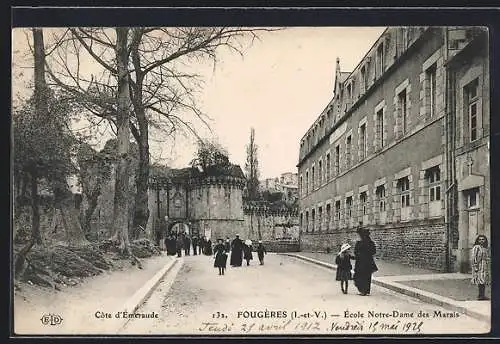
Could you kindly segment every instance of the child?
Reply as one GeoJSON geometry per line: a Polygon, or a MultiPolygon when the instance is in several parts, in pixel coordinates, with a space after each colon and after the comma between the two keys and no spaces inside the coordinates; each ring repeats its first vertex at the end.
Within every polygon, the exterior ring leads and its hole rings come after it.
{"type": "Polygon", "coordinates": [[[223,239],[218,239],[218,244],[217,244],[214,249],[215,253],[214,259],[215,257],[214,267],[217,267],[219,270],[219,275],[224,275],[224,274],[226,267],[227,257],[227,253],[225,247],[223,243],[223,239]]]}
{"type": "Polygon", "coordinates": [[[352,257],[349,250],[351,247],[349,244],[345,243],[341,245],[341,249],[337,255],[335,262],[337,266],[336,279],[337,281],[341,281],[341,289],[344,294],[348,294],[348,280],[352,278],[351,271],[352,267],[351,262],[352,257]]]}
{"type": "Polygon", "coordinates": [[[483,235],[479,235],[476,239],[474,245],[472,249],[472,283],[478,285],[479,294],[477,300],[489,300],[485,294],[485,286],[490,283],[489,264],[488,239],[483,235]]]}
{"type": "Polygon", "coordinates": [[[261,240],[259,240],[259,244],[257,248],[258,257],[260,262],[260,265],[264,265],[264,254],[267,254],[265,247],[263,245],[261,240]]]}

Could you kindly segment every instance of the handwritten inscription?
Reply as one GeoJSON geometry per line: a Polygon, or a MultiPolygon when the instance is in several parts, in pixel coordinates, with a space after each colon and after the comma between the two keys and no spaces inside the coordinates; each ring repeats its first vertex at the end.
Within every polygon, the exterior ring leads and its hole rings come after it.
{"type": "Polygon", "coordinates": [[[423,332],[426,322],[436,318],[459,318],[461,313],[438,310],[431,312],[421,310],[413,312],[408,312],[400,310],[382,311],[373,310],[363,311],[347,309],[337,312],[327,312],[323,310],[311,310],[307,311],[291,310],[265,310],[259,311],[240,310],[233,314],[227,314],[220,312],[213,313],[211,321],[202,322],[198,329],[200,332],[219,333],[295,333],[397,333],[417,334],[423,332]]]}

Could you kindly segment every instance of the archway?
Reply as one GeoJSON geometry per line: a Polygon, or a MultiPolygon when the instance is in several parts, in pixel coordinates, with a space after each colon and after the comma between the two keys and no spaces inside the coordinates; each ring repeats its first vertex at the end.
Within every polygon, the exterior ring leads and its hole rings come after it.
{"type": "Polygon", "coordinates": [[[191,236],[192,234],[191,228],[187,222],[181,221],[176,221],[178,222],[174,222],[168,226],[168,230],[166,231],[169,233],[176,233],[178,234],[183,233],[188,235],[191,236]]]}

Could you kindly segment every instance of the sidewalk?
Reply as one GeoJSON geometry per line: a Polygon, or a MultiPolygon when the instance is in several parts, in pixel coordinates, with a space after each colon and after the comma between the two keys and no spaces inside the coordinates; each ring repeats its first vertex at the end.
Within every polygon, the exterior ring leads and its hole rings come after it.
{"type": "MultiPolygon", "coordinates": [[[[416,298],[422,301],[444,307],[445,308],[462,313],[480,320],[491,321],[491,301],[477,301],[477,286],[470,284],[471,274],[453,273],[440,273],[435,271],[407,266],[403,264],[376,259],[376,263],[379,269],[373,276],[372,280],[373,284],[416,298]]],[[[334,253],[304,252],[283,254],[294,257],[332,269],[336,269],[334,253]]],[[[490,295],[490,288],[487,288],[487,295],[490,295]]]]}
{"type": "Polygon", "coordinates": [[[27,334],[62,335],[105,334],[114,334],[125,324],[125,319],[118,319],[113,316],[119,311],[134,312],[147,297],[156,284],[179,259],[164,254],[141,260],[143,265],[143,269],[138,269],[134,266],[130,266],[122,270],[107,271],[100,275],[86,279],[78,286],[65,288],[57,293],[52,290],[36,288],[26,285],[22,287],[22,291],[16,293],[14,301],[14,332],[19,335],[27,334]],[[40,318],[45,314],[54,314],[59,316],[64,320],[57,326],[48,326],[41,323],[40,318]],[[104,317],[106,313],[112,314],[112,318],[104,317]]]}

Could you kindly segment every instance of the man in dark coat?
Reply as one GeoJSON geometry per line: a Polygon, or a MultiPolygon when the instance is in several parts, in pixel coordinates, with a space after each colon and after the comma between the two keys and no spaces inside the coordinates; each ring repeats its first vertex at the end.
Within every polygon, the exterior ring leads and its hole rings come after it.
{"type": "Polygon", "coordinates": [[[374,243],[369,236],[369,230],[366,228],[359,227],[357,232],[360,237],[360,240],[356,242],[354,250],[355,259],[354,276],[354,282],[360,293],[363,296],[370,294],[372,274],[378,270],[373,257],[377,251],[374,243]]]}
{"type": "Polygon", "coordinates": [[[241,267],[242,263],[242,259],[243,243],[239,237],[239,235],[236,235],[236,238],[232,241],[231,246],[231,254],[230,265],[234,267],[241,267]]]}
{"type": "Polygon", "coordinates": [[[229,253],[231,249],[231,245],[229,237],[226,237],[226,240],[224,244],[226,252],[227,253],[229,253]]]}
{"type": "Polygon", "coordinates": [[[177,257],[181,257],[182,255],[182,251],[184,243],[184,241],[183,236],[179,234],[177,237],[176,243],[176,247],[177,257]]]}
{"type": "Polygon", "coordinates": [[[191,241],[189,237],[189,235],[185,234],[184,239],[184,247],[185,255],[188,256],[190,255],[191,241]]]}

